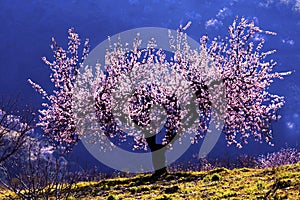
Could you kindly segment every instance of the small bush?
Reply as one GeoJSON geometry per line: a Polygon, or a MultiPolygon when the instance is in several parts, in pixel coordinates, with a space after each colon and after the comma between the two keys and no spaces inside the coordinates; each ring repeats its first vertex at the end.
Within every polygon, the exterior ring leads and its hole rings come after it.
{"type": "Polygon", "coordinates": [[[141,188],[140,189],[141,192],[146,191],[150,191],[150,188],[146,186],[145,186],[141,188]]]}
{"type": "Polygon", "coordinates": [[[113,195],[109,195],[107,199],[108,200],[118,200],[116,199],[118,198],[113,195]]]}
{"type": "Polygon", "coordinates": [[[205,176],[203,180],[205,183],[210,182],[211,179],[209,175],[208,175],[206,176],[205,176]]]}
{"type": "Polygon", "coordinates": [[[172,198],[166,195],[163,196],[163,197],[156,199],[159,200],[172,200],[172,198]]]}
{"type": "Polygon", "coordinates": [[[256,184],[257,189],[260,190],[262,190],[266,187],[263,185],[264,184],[260,182],[256,184]]]}
{"type": "Polygon", "coordinates": [[[102,186],[102,190],[109,190],[109,186],[106,184],[102,186]]]}
{"type": "Polygon", "coordinates": [[[180,188],[176,185],[177,186],[173,186],[165,189],[165,193],[168,194],[176,193],[179,189],[180,188]]]}
{"type": "Polygon", "coordinates": [[[217,174],[219,173],[214,173],[211,177],[211,181],[220,181],[221,179],[221,175],[217,174]]]}
{"type": "Polygon", "coordinates": [[[237,195],[237,193],[232,191],[226,191],[226,193],[225,191],[222,197],[222,198],[226,198],[226,199],[230,197],[236,197],[237,195]]]}
{"type": "Polygon", "coordinates": [[[278,180],[280,181],[276,181],[275,187],[280,188],[278,189],[283,189],[291,186],[291,180],[278,180]]]}
{"type": "Polygon", "coordinates": [[[130,190],[131,194],[135,194],[137,191],[138,190],[137,187],[131,187],[130,190]]]}

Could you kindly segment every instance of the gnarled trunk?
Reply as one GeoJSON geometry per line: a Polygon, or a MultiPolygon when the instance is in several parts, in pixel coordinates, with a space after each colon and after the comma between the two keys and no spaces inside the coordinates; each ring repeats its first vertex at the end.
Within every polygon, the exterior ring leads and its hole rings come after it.
{"type": "Polygon", "coordinates": [[[153,166],[155,171],[153,175],[156,176],[160,176],[167,173],[167,170],[165,160],[166,162],[165,153],[166,149],[165,147],[164,149],[165,145],[156,143],[156,136],[158,135],[156,135],[146,138],[146,140],[150,149],[152,153],[152,160],[153,166]]]}

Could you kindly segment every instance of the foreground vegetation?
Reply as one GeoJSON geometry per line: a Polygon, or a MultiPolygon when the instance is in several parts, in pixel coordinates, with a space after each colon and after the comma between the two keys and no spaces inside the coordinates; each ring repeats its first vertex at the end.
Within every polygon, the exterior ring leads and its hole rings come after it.
{"type": "MultiPolygon", "coordinates": [[[[143,174],[128,178],[121,178],[107,179],[97,182],[79,182],[72,187],[69,199],[107,199],[111,200],[118,199],[197,199],[294,199],[300,199],[300,162],[296,164],[263,169],[244,168],[229,170],[225,168],[217,168],[209,171],[197,172],[181,172],[171,173],[160,178],[155,179],[150,174],[142,175],[143,174]]],[[[0,196],[1,199],[10,199],[15,197],[13,193],[3,189],[0,196]]]]}

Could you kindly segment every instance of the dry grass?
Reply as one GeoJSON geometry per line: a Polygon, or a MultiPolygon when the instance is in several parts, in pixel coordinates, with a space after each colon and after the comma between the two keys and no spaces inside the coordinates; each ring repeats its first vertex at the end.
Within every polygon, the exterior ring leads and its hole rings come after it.
{"type": "MultiPolygon", "coordinates": [[[[183,172],[171,173],[155,180],[148,174],[141,174],[131,178],[120,178],[108,179],[97,182],[80,182],[74,187],[72,192],[73,196],[68,199],[84,199],[88,200],[93,199],[121,199],[125,200],[146,199],[207,199],[293,199],[291,200],[300,199],[300,163],[296,164],[283,166],[277,168],[259,169],[243,168],[230,170],[223,168],[219,168],[205,172],[183,172]]],[[[8,191],[1,190],[0,199],[5,199],[13,194],[8,191]]]]}

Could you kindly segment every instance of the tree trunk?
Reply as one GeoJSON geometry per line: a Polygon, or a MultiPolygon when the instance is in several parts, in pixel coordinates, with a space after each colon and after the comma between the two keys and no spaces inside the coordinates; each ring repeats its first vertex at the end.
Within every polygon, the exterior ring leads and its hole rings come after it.
{"type": "Polygon", "coordinates": [[[166,146],[165,145],[156,143],[156,135],[146,138],[146,140],[150,149],[152,153],[152,161],[154,169],[155,170],[153,176],[157,176],[157,177],[167,173],[167,170],[165,160],[165,154],[166,148],[162,148],[166,146]]]}

